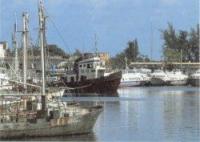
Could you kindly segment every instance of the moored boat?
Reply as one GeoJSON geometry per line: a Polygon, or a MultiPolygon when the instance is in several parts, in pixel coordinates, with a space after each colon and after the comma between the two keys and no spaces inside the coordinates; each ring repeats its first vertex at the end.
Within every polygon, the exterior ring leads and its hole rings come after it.
{"type": "Polygon", "coordinates": [[[97,118],[101,112],[102,111],[102,107],[95,107],[85,108],[74,106],[70,106],[62,105],[65,103],[59,103],[59,106],[52,106],[50,102],[48,106],[46,107],[49,109],[41,110],[37,110],[29,109],[35,106],[33,102],[29,102],[28,105],[29,110],[22,110],[22,108],[13,107],[9,107],[10,112],[1,109],[2,114],[1,114],[0,118],[1,122],[0,127],[0,139],[9,139],[25,137],[55,136],[62,135],[84,134],[91,133],[92,131],[97,118]],[[20,109],[17,111],[15,110],[20,109]]]}
{"type": "Polygon", "coordinates": [[[176,71],[167,72],[167,74],[170,79],[169,78],[170,82],[169,80],[169,85],[177,86],[186,85],[187,84],[188,76],[184,74],[179,70],[174,70],[176,71]]]}
{"type": "Polygon", "coordinates": [[[162,70],[155,70],[151,75],[151,85],[159,86],[162,85],[168,85],[170,81],[170,80],[166,73],[162,70]]]}
{"type": "MultiPolygon", "coordinates": [[[[20,99],[13,103],[10,103],[10,98],[8,103],[5,102],[7,101],[4,96],[0,97],[2,104],[0,107],[1,116],[0,114],[0,139],[9,139],[25,137],[38,137],[66,135],[83,134],[92,132],[93,127],[98,117],[102,110],[102,106],[97,105],[91,107],[85,108],[75,105],[67,105],[69,104],[60,100],[56,100],[52,98],[47,99],[49,93],[47,92],[46,83],[45,63],[44,59],[45,55],[44,48],[45,17],[44,8],[42,3],[40,0],[39,7],[39,28],[41,55],[42,81],[41,94],[37,93],[36,95],[29,95],[26,93],[20,96],[20,99]]],[[[26,25],[28,20],[28,16],[25,12],[23,15],[23,20],[24,20],[23,24],[26,25]]],[[[27,86],[26,79],[23,85],[27,86]]],[[[56,95],[51,94],[52,97],[56,95]]],[[[58,87],[58,92],[60,92],[59,89],[58,87]]],[[[27,87],[24,88],[27,89],[27,87]]],[[[24,91],[27,92],[27,90],[24,91]]]]}
{"type": "Polygon", "coordinates": [[[48,82],[48,86],[62,86],[68,88],[68,91],[76,93],[98,93],[105,94],[109,95],[116,94],[118,86],[119,86],[122,75],[121,71],[116,71],[108,73],[106,73],[105,63],[97,56],[93,56],[95,57],[85,58],[87,59],[81,58],[77,59],[74,64],[69,63],[67,67],[66,66],[66,71],[64,75],[60,77],[60,79],[56,81],[54,81],[48,82]]]}
{"type": "Polygon", "coordinates": [[[190,85],[199,87],[200,85],[200,69],[197,70],[197,71],[190,75],[188,82],[190,85]]]}
{"type": "Polygon", "coordinates": [[[123,70],[122,76],[120,84],[120,87],[128,87],[141,86],[145,84],[145,80],[146,81],[144,76],[142,76],[144,75],[140,73],[135,70],[128,69],[124,69],[126,70],[123,70]]]}

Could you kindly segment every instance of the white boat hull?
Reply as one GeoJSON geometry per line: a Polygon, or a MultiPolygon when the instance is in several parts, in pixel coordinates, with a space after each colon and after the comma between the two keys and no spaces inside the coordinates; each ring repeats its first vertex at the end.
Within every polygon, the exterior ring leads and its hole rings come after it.
{"type": "Polygon", "coordinates": [[[120,83],[120,87],[129,87],[140,86],[144,84],[144,82],[142,81],[125,81],[120,83]]]}
{"type": "Polygon", "coordinates": [[[172,82],[171,80],[169,84],[174,86],[178,86],[185,85],[187,84],[187,80],[173,80],[172,82]]]}

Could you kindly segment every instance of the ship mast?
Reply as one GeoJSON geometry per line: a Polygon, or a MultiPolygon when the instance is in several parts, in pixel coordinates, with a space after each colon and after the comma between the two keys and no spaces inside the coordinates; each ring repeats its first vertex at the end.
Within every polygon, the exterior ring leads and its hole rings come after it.
{"type": "Polygon", "coordinates": [[[23,42],[23,56],[24,54],[23,59],[23,71],[24,85],[25,93],[27,89],[27,56],[28,40],[28,14],[24,12],[22,16],[23,16],[23,28],[22,32],[23,42]]]}
{"type": "Polygon", "coordinates": [[[18,79],[19,64],[18,57],[18,48],[16,36],[17,28],[17,21],[16,19],[14,26],[14,31],[12,37],[12,41],[13,47],[15,51],[15,58],[14,62],[15,68],[15,72],[18,79]]]}
{"type": "Polygon", "coordinates": [[[38,10],[39,14],[39,42],[41,50],[41,61],[42,77],[42,110],[45,110],[46,109],[45,94],[46,93],[45,90],[46,90],[45,87],[46,89],[45,82],[46,84],[45,73],[45,48],[44,50],[45,42],[45,20],[44,9],[42,1],[40,0],[39,2],[39,6],[38,10]]]}

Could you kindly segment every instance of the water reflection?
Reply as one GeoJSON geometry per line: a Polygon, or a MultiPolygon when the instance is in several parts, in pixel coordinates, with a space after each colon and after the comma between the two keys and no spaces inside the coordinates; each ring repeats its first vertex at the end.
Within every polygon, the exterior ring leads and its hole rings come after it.
{"type": "Polygon", "coordinates": [[[199,141],[199,90],[195,88],[181,87],[151,87],[147,88],[141,88],[119,89],[119,97],[122,98],[124,97],[132,99],[125,101],[121,101],[118,103],[113,103],[105,102],[104,107],[104,111],[101,115],[97,123],[95,130],[96,135],[98,141],[159,141],[199,141]]]}

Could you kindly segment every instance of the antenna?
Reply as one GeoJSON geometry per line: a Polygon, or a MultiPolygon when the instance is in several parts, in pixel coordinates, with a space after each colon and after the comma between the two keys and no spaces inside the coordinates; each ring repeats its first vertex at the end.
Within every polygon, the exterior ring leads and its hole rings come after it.
{"type": "Polygon", "coordinates": [[[15,21],[13,35],[12,39],[13,41],[13,47],[15,51],[15,72],[17,75],[17,79],[18,77],[19,66],[18,55],[18,48],[16,35],[17,29],[17,23],[16,12],[15,14],[15,21]]]}
{"type": "Polygon", "coordinates": [[[95,39],[94,43],[95,53],[97,57],[98,53],[97,42],[97,34],[95,32],[94,39],[95,37],[94,41],[95,39]]]}
{"type": "Polygon", "coordinates": [[[17,20],[16,11],[15,14],[15,19],[14,30],[15,34],[17,31],[17,20]]]}
{"type": "Polygon", "coordinates": [[[152,62],[153,54],[153,31],[152,22],[151,24],[150,33],[151,31],[150,36],[150,58],[152,62]]]}

